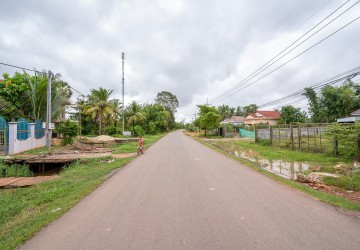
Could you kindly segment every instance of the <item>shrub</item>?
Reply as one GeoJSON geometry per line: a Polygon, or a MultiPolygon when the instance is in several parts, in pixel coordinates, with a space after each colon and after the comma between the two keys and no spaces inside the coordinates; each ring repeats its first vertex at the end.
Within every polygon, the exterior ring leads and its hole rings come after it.
{"type": "Polygon", "coordinates": [[[137,136],[144,135],[144,131],[141,126],[138,125],[134,127],[134,135],[137,136]]]}
{"type": "Polygon", "coordinates": [[[34,175],[30,170],[28,166],[26,165],[22,165],[16,164],[10,165],[0,164],[0,176],[1,178],[10,177],[30,177],[34,175]]]}
{"type": "Polygon", "coordinates": [[[113,125],[109,125],[105,127],[105,133],[108,135],[113,135],[117,133],[117,128],[113,125]]]}
{"type": "Polygon", "coordinates": [[[56,132],[57,132],[63,135],[64,139],[63,138],[62,145],[64,145],[71,144],[73,141],[73,137],[74,137],[78,134],[79,130],[79,128],[78,124],[69,120],[68,120],[61,122],[57,128],[56,127],[56,132]]]}

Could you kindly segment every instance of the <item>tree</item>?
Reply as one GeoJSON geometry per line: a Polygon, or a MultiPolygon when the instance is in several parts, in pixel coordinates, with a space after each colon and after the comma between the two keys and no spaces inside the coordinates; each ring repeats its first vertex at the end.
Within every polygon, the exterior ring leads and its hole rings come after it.
{"type": "Polygon", "coordinates": [[[179,107],[179,103],[177,97],[170,92],[166,91],[163,91],[158,93],[155,99],[155,103],[159,104],[161,105],[174,114],[176,113],[176,109],[179,107]]]}
{"type": "Polygon", "coordinates": [[[73,142],[73,138],[77,135],[79,131],[79,127],[78,124],[69,120],[65,120],[67,121],[62,121],[56,129],[57,133],[58,133],[62,134],[64,138],[62,142],[63,145],[71,144],[73,142]]]}
{"type": "MultiPolygon", "coordinates": [[[[12,78],[7,74],[3,75],[4,79],[3,83],[0,83],[0,105],[2,105],[1,113],[0,114],[9,119],[14,118],[26,117],[32,120],[38,120],[45,119],[46,115],[47,99],[47,73],[38,73],[34,76],[31,76],[26,73],[21,74],[16,72],[12,78]]],[[[56,119],[65,113],[65,105],[68,104],[72,93],[68,84],[55,78],[52,82],[52,94],[51,98],[52,108],[52,119],[56,119]]]]}
{"type": "Polygon", "coordinates": [[[85,109],[84,113],[87,114],[91,115],[91,116],[94,120],[99,122],[99,134],[103,134],[106,121],[106,119],[108,116],[113,114],[113,110],[109,99],[111,94],[112,94],[113,90],[111,90],[105,89],[101,87],[98,89],[92,89],[91,92],[90,96],[88,98],[88,102],[85,108],[85,109]]]}
{"type": "Polygon", "coordinates": [[[167,130],[168,120],[170,116],[170,112],[163,107],[162,105],[158,104],[151,104],[149,105],[145,105],[144,108],[144,115],[146,119],[146,122],[144,126],[147,133],[151,134],[155,134],[159,132],[163,132],[167,130]]]}
{"type": "Polygon", "coordinates": [[[257,111],[257,107],[258,108],[256,104],[249,104],[251,105],[244,106],[243,109],[243,113],[245,117],[252,113],[255,113],[257,111]]]}
{"type": "Polygon", "coordinates": [[[179,103],[177,97],[170,92],[166,91],[163,91],[158,93],[155,99],[155,103],[158,104],[162,105],[168,112],[169,110],[170,115],[168,119],[168,129],[172,129],[174,127],[175,123],[175,116],[176,110],[179,106],[179,103]]]}
{"type": "Polygon", "coordinates": [[[127,123],[129,124],[127,125],[132,125],[132,133],[134,137],[135,131],[135,124],[144,120],[145,118],[144,114],[142,112],[142,108],[136,101],[132,101],[126,109],[126,114],[128,118],[127,123]]]}
{"type": "Polygon", "coordinates": [[[334,122],[338,118],[349,116],[351,112],[352,112],[360,108],[360,86],[351,81],[346,81],[343,85],[338,87],[330,86],[326,86],[321,90],[320,95],[316,94],[315,90],[311,88],[305,88],[305,93],[303,94],[307,97],[309,104],[309,111],[313,122],[334,122]]]}
{"type": "Polygon", "coordinates": [[[304,122],[306,117],[305,112],[303,112],[299,109],[301,108],[296,108],[290,105],[288,105],[282,107],[280,112],[281,114],[281,119],[284,123],[299,122],[303,123],[304,122]]]}
{"type": "Polygon", "coordinates": [[[306,98],[307,97],[309,105],[309,111],[311,118],[313,122],[321,122],[321,110],[319,102],[321,102],[320,101],[314,89],[312,88],[306,88],[304,89],[305,93],[303,94],[306,98]]]}
{"type": "Polygon", "coordinates": [[[118,99],[114,99],[110,101],[110,106],[112,110],[112,113],[111,118],[114,123],[115,128],[116,127],[118,122],[119,121],[120,121],[122,113],[122,109],[123,107],[121,101],[118,99]]]}
{"type": "Polygon", "coordinates": [[[220,116],[221,116],[221,120],[223,120],[227,118],[230,118],[231,116],[231,108],[227,105],[221,105],[220,107],[219,105],[217,109],[220,116]]]}
{"type": "Polygon", "coordinates": [[[218,127],[220,125],[220,121],[221,117],[218,112],[216,108],[212,106],[204,105],[198,105],[199,111],[199,117],[195,122],[202,130],[203,128],[205,132],[205,136],[207,136],[207,132],[210,128],[211,129],[218,127]]]}

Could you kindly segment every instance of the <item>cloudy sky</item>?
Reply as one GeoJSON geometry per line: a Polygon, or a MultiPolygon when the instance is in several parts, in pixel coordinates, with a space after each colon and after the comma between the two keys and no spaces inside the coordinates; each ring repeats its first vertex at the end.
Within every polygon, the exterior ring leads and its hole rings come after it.
{"type": "MultiPolygon", "coordinates": [[[[0,62],[41,70],[46,69],[61,74],[64,80],[81,93],[88,94],[92,88],[102,87],[115,90],[113,98],[121,98],[121,53],[126,51],[125,70],[125,103],[135,100],[144,103],[151,103],[158,92],[166,90],[176,95],[180,103],[176,117],[178,121],[185,119],[189,122],[196,111],[196,105],[208,102],[217,106],[223,104],[234,106],[244,106],[252,103],[261,104],[277,99],[311,84],[356,67],[360,65],[360,20],[356,21],[302,55],[255,83],[250,84],[356,18],[360,16],[360,4],[357,4],[344,14],[259,75],[240,86],[241,90],[222,100],[216,100],[220,95],[240,82],[310,29],[341,5],[346,4],[305,37],[300,42],[357,2],[357,0],[223,0],[105,0],[25,0],[21,1],[0,0],[0,62]],[[252,85],[243,89],[248,84],[252,85]]],[[[11,74],[16,70],[0,64],[0,74],[7,72],[11,74]]],[[[294,106],[305,108],[307,103],[295,101],[294,106]]],[[[354,80],[360,82],[359,77],[354,80]]]]}

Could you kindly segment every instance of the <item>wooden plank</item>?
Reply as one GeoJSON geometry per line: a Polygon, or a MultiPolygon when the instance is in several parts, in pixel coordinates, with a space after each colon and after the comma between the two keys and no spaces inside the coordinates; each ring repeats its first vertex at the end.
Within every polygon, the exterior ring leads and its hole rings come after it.
{"type": "Polygon", "coordinates": [[[37,184],[38,183],[51,180],[58,178],[57,174],[52,176],[47,176],[27,177],[14,177],[4,178],[0,178],[0,188],[9,187],[7,186],[20,187],[24,187],[37,184]]]}

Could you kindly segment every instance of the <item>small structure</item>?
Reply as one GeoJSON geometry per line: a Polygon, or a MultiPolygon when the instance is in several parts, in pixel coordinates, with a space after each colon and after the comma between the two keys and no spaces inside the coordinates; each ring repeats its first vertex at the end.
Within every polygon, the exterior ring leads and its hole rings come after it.
{"type": "Polygon", "coordinates": [[[276,111],[267,111],[257,110],[255,113],[251,114],[250,114],[245,118],[244,123],[247,125],[263,124],[276,125],[279,120],[280,120],[281,116],[280,112],[276,111]]]}
{"type": "Polygon", "coordinates": [[[244,117],[242,116],[233,116],[230,118],[225,119],[219,124],[225,124],[240,125],[244,124],[244,117]]]}
{"type": "Polygon", "coordinates": [[[360,120],[360,109],[357,110],[351,113],[351,117],[340,118],[338,119],[337,120],[338,123],[354,123],[358,120],[360,120]]]}

